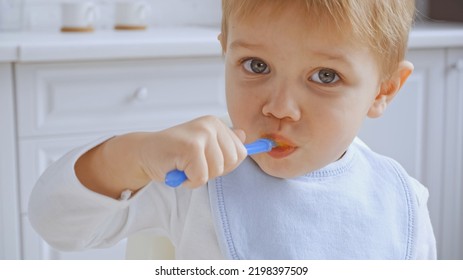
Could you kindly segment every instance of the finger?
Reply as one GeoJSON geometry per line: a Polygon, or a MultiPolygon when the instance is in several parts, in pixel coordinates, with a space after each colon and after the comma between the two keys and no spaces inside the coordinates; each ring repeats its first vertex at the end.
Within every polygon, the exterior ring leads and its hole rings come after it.
{"type": "Polygon", "coordinates": [[[219,142],[218,137],[220,136],[216,136],[216,138],[209,142],[208,146],[206,148],[205,152],[208,169],[209,180],[211,178],[213,178],[222,175],[224,171],[224,159],[223,150],[219,142]]]}
{"type": "MultiPolygon", "coordinates": [[[[220,175],[228,172],[236,167],[239,158],[236,146],[236,140],[237,136],[227,128],[225,129],[229,130],[225,132],[218,135],[218,141],[221,151],[223,159],[223,166],[220,175]]],[[[239,143],[239,138],[238,141],[239,143]]]]}
{"type": "Polygon", "coordinates": [[[209,174],[207,162],[206,157],[204,153],[200,153],[195,157],[185,166],[184,171],[188,179],[182,184],[185,187],[192,188],[196,188],[203,185],[207,182],[209,178],[209,174]]]}
{"type": "Polygon", "coordinates": [[[245,139],[245,135],[244,131],[240,130],[239,131],[233,130],[228,130],[227,134],[223,136],[220,142],[224,157],[224,174],[228,173],[233,170],[243,161],[247,154],[247,152],[244,146],[242,141],[246,140],[245,139]]]}
{"type": "Polygon", "coordinates": [[[244,141],[246,140],[246,135],[244,131],[245,130],[238,129],[234,129],[234,134],[238,137],[233,137],[233,140],[235,145],[236,151],[238,155],[238,161],[241,162],[247,155],[247,151],[244,145],[244,141]]]}

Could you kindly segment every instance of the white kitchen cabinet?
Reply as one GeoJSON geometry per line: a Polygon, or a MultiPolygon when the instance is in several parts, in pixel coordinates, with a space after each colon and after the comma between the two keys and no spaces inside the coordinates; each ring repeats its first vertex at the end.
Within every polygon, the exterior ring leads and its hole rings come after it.
{"type": "Polygon", "coordinates": [[[103,132],[117,130],[158,129],[205,114],[223,114],[225,106],[223,83],[222,58],[218,55],[209,57],[175,58],[166,58],[120,61],[76,62],[54,63],[18,63],[16,67],[17,85],[18,133],[21,137],[27,137],[73,133],[103,132]]]}
{"type": "Polygon", "coordinates": [[[0,259],[15,259],[20,258],[20,232],[19,219],[17,173],[15,124],[14,107],[13,78],[13,68],[10,63],[0,63],[0,259]]]}
{"type": "Polygon", "coordinates": [[[462,218],[463,212],[463,48],[457,48],[448,50],[446,69],[446,81],[447,88],[445,94],[445,140],[443,144],[443,155],[446,159],[441,167],[443,174],[441,203],[446,205],[442,209],[441,219],[442,233],[439,240],[446,258],[453,259],[463,259],[463,222],[462,218]]]}

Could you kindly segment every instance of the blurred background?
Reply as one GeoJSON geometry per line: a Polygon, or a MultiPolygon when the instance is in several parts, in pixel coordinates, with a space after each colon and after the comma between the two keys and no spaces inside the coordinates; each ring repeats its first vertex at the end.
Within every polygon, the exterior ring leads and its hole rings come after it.
{"type": "MultiPolygon", "coordinates": [[[[64,2],[92,2],[98,5],[101,12],[96,27],[98,29],[112,29],[114,22],[114,7],[116,2],[125,2],[115,0],[95,0],[91,1],[79,0],[0,0],[1,15],[0,22],[4,25],[2,29],[13,29],[27,31],[49,31],[58,30],[61,24],[61,15],[60,4],[64,2]],[[5,27],[5,18],[11,18],[10,22],[18,22],[15,26],[5,27]]],[[[172,0],[168,1],[156,0],[145,0],[152,6],[152,15],[149,20],[149,25],[158,27],[165,26],[182,26],[187,25],[218,26],[220,19],[220,14],[221,0],[172,0]]],[[[124,0],[128,3],[132,0],[124,0]]]]}
{"type": "MultiPolygon", "coordinates": [[[[71,149],[104,135],[137,130],[158,130],[205,114],[226,115],[224,96],[223,63],[217,37],[220,28],[221,0],[145,0],[151,7],[151,14],[146,20],[146,29],[134,31],[115,31],[115,1],[107,0],[80,1],[64,0],[0,0],[0,259],[126,259],[126,246],[131,241],[124,240],[112,248],[71,253],[57,251],[49,247],[32,229],[28,220],[27,205],[30,192],[36,180],[49,164],[71,149]],[[91,2],[99,8],[98,18],[94,22],[92,32],[62,32],[62,2],[91,2]]],[[[429,208],[438,245],[438,258],[443,259],[463,259],[463,109],[463,5],[463,1],[449,0],[417,0],[417,21],[410,37],[408,59],[414,63],[416,69],[383,118],[366,121],[359,136],[375,150],[399,161],[409,173],[428,187],[430,193],[429,208]]],[[[126,2],[140,2],[135,0],[120,0],[126,2]]]]}
{"type": "MultiPolygon", "coordinates": [[[[64,2],[84,2],[81,0],[0,0],[0,30],[57,30],[61,23],[61,17],[60,4],[64,2]]],[[[156,0],[146,0],[153,8],[153,13],[149,23],[152,26],[176,26],[196,24],[206,26],[218,26],[220,22],[220,12],[221,0],[172,0],[168,1],[156,0]]],[[[455,5],[461,5],[461,1],[445,0],[441,1],[433,0],[416,0],[420,20],[425,20],[430,17],[436,19],[461,20],[461,13],[455,5]]],[[[112,29],[114,21],[114,4],[118,0],[94,0],[93,2],[97,4],[102,12],[96,28],[107,29],[112,29]]]]}

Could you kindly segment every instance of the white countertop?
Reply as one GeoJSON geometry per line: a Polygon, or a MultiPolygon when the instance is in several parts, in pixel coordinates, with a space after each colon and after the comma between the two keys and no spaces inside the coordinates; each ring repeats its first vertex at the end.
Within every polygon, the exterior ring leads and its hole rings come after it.
{"type": "Polygon", "coordinates": [[[33,32],[0,33],[0,62],[32,62],[47,61],[123,59],[181,56],[200,56],[221,55],[221,49],[217,37],[219,30],[210,28],[153,28],[145,31],[115,31],[111,30],[97,31],[89,33],[33,32]]]}
{"type": "MultiPolygon", "coordinates": [[[[0,33],[0,62],[29,62],[52,61],[87,60],[126,59],[181,56],[220,55],[221,49],[217,37],[219,30],[211,28],[188,28],[154,28],[144,31],[126,31],[98,30],[92,33],[30,32],[0,33]]],[[[418,23],[410,33],[409,49],[428,48],[457,47],[463,47],[463,24],[443,23],[418,23]]]]}

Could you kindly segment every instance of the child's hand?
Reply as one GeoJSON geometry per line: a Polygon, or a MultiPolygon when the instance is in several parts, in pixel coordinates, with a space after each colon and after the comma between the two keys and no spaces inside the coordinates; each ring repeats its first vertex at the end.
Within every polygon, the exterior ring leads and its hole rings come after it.
{"type": "Polygon", "coordinates": [[[243,144],[245,137],[244,131],[240,130],[232,130],[216,117],[206,116],[194,120],[159,132],[147,133],[144,138],[139,150],[141,159],[140,163],[141,167],[149,178],[154,181],[164,182],[165,176],[171,170],[176,169],[184,171],[188,179],[181,185],[187,187],[194,188],[203,185],[210,179],[227,173],[233,170],[243,161],[247,154],[247,152],[243,144]]]}

